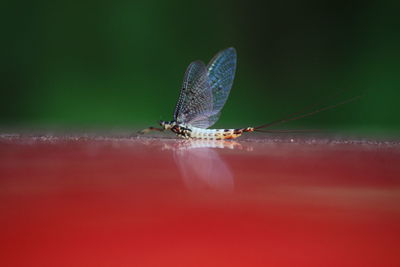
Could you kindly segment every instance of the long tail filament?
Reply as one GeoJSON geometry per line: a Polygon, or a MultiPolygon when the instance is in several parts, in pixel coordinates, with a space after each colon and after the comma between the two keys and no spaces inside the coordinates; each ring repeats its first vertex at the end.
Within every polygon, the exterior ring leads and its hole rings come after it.
{"type": "MultiPolygon", "coordinates": [[[[276,125],[291,121],[296,120],[313,115],[320,112],[335,108],[339,106],[356,100],[360,98],[361,96],[362,95],[358,95],[349,99],[347,99],[338,103],[320,108],[313,111],[302,114],[301,113],[310,108],[311,107],[310,106],[300,111],[294,112],[283,118],[275,121],[255,127],[254,126],[254,131],[263,132],[298,132],[311,131],[309,130],[293,130],[295,131],[289,130],[260,130],[258,129],[267,128],[276,125]]],[[[311,106],[312,107],[317,105],[315,104],[311,106]]],[[[310,130],[314,132],[317,130],[310,130]]]]}

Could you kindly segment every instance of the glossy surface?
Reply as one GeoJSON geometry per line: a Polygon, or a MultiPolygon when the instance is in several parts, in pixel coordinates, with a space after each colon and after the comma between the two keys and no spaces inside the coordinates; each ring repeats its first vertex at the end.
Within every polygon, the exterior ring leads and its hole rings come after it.
{"type": "Polygon", "coordinates": [[[192,142],[170,139],[136,138],[26,137],[3,135],[0,139],[0,250],[2,266],[400,266],[399,246],[400,230],[400,145],[393,143],[380,143],[332,141],[321,139],[244,139],[231,142],[192,142]]]}

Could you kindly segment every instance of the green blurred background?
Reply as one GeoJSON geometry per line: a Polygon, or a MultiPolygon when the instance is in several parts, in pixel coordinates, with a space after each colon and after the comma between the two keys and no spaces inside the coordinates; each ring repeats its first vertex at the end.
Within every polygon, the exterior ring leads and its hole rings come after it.
{"type": "Polygon", "coordinates": [[[2,27],[1,58],[2,87],[0,109],[0,123],[2,127],[75,127],[82,129],[93,127],[115,128],[120,127],[130,129],[157,124],[158,119],[171,120],[185,69],[192,60],[201,59],[207,62],[217,51],[233,45],[238,51],[238,67],[232,92],[216,127],[239,127],[269,122],[318,101],[337,91],[344,91],[339,97],[333,97],[329,104],[362,93],[362,99],[321,114],[285,125],[279,128],[324,128],[347,131],[386,133],[397,133],[400,129],[399,99],[400,95],[399,60],[399,19],[400,1],[298,1],[292,0],[255,2],[249,1],[100,1],[4,1],[2,7],[1,23],[2,27]]]}

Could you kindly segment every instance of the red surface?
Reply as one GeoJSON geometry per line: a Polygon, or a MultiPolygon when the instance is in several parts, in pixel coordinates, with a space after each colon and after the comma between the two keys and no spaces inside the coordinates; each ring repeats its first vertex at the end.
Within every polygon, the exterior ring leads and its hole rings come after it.
{"type": "Polygon", "coordinates": [[[298,143],[252,140],[225,143],[225,148],[192,148],[203,144],[163,139],[120,139],[1,137],[0,142],[0,266],[400,266],[400,150],[398,145],[382,144],[328,144],[309,142],[298,143]]]}

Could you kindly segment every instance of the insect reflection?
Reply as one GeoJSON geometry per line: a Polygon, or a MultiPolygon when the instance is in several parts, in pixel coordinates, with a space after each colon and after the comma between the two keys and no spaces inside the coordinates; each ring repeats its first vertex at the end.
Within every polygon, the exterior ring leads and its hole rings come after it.
{"type": "Polygon", "coordinates": [[[229,149],[242,149],[242,145],[235,142],[204,140],[186,140],[178,143],[178,145],[173,147],[173,154],[174,160],[181,174],[186,187],[191,190],[209,190],[223,192],[232,192],[234,189],[234,176],[230,167],[220,155],[222,148],[229,149]]]}

